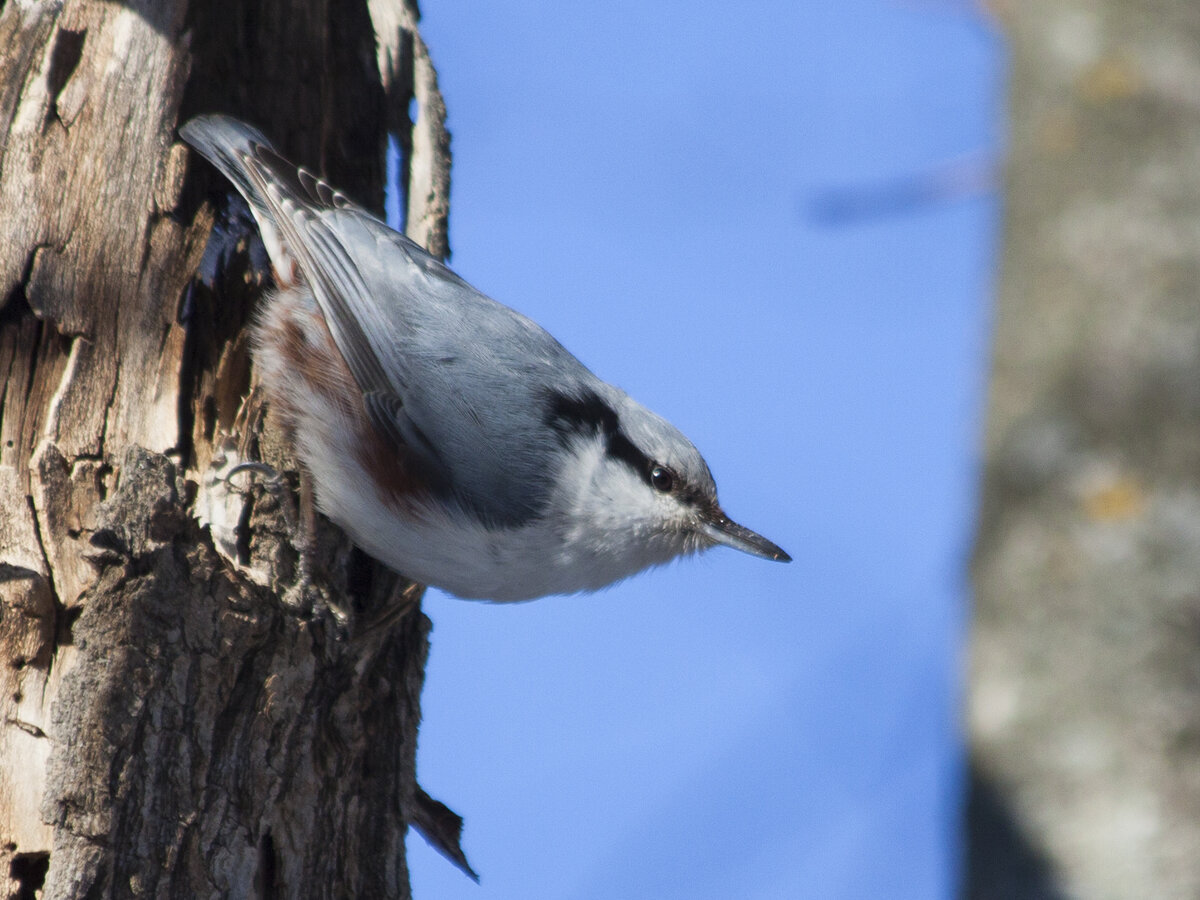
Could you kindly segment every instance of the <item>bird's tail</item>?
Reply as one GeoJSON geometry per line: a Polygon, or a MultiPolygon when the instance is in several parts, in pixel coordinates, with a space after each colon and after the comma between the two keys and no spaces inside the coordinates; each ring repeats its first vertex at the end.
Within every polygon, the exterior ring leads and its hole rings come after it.
{"type": "Polygon", "coordinates": [[[277,282],[282,288],[295,283],[299,276],[296,257],[288,249],[276,217],[277,205],[271,203],[266,195],[268,184],[285,196],[294,193],[295,169],[275,151],[269,140],[260,131],[245,123],[226,115],[202,115],[192,119],[179,128],[179,135],[213,165],[230,181],[246,201],[255,220],[274,268],[277,282]],[[278,177],[277,170],[287,172],[290,177],[278,177]]]}
{"type": "Polygon", "coordinates": [[[265,209],[263,199],[249,177],[246,167],[246,160],[254,156],[259,146],[273,151],[270,141],[258,130],[232,117],[221,115],[203,115],[192,119],[179,128],[180,136],[222,172],[235,186],[250,205],[265,209]]]}

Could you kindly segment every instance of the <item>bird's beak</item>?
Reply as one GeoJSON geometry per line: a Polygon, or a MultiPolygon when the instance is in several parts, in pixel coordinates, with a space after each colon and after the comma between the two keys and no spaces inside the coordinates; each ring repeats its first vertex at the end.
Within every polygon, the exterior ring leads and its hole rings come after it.
{"type": "Polygon", "coordinates": [[[732,521],[718,509],[702,517],[699,529],[702,533],[714,542],[765,559],[783,562],[791,562],[792,558],[782,549],[762,536],[732,521]]]}

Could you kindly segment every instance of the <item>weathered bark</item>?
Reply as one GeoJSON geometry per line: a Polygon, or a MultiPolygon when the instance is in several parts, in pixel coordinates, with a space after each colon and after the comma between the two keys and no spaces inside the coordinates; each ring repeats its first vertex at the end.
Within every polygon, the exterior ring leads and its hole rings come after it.
{"type": "Polygon", "coordinates": [[[969,819],[969,892],[972,897],[1193,898],[1200,896],[1200,198],[1200,6],[1192,0],[1017,0],[1000,5],[1012,48],[1011,121],[1004,259],[997,313],[982,516],[974,566],[975,603],[969,717],[975,780],[969,819]]]}
{"type": "Polygon", "coordinates": [[[177,140],[175,126],[201,112],[228,111],[262,127],[288,156],[319,172],[359,201],[382,210],[387,129],[408,149],[404,179],[413,234],[437,252],[445,252],[449,157],[442,105],[411,0],[221,3],[9,0],[0,4],[0,629],[0,895],[209,897],[409,896],[403,837],[423,797],[415,782],[415,749],[428,623],[419,610],[419,592],[362,557],[328,523],[318,525],[316,568],[320,601],[308,608],[291,603],[296,572],[293,496],[222,476],[247,455],[293,470],[282,438],[251,396],[252,375],[243,328],[267,276],[248,224],[226,205],[228,187],[177,140]],[[398,595],[412,607],[388,630],[363,627],[398,595]],[[406,113],[414,90],[420,111],[415,127],[406,113]]]}

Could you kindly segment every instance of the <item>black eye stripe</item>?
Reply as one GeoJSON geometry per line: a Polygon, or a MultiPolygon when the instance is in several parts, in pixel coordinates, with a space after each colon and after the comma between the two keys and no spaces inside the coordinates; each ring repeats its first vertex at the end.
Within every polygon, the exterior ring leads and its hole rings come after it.
{"type": "Polygon", "coordinates": [[[646,483],[657,490],[663,490],[654,484],[652,473],[657,466],[671,473],[674,487],[678,487],[681,481],[672,470],[657,463],[640,450],[623,432],[616,412],[600,397],[592,393],[587,393],[579,397],[573,397],[552,391],[549,398],[547,422],[557,433],[561,442],[565,445],[572,435],[582,433],[602,434],[605,438],[605,452],[609,457],[620,461],[627,465],[646,483]]]}
{"type": "Polygon", "coordinates": [[[606,452],[609,457],[619,460],[627,465],[641,477],[649,483],[650,473],[654,463],[632,443],[621,430],[607,435],[606,452]]]}
{"type": "Polygon", "coordinates": [[[573,434],[590,432],[611,435],[619,431],[619,422],[616,412],[604,401],[594,393],[587,393],[579,397],[575,397],[553,391],[549,393],[545,421],[558,435],[561,442],[565,444],[573,434]]]}

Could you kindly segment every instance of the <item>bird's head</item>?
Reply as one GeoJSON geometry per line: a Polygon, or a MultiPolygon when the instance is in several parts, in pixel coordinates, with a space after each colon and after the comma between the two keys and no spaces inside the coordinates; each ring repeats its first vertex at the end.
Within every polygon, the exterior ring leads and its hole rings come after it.
{"type": "Polygon", "coordinates": [[[789,562],[791,557],[771,541],[731,520],[720,507],[712,474],[697,448],[674,426],[616,389],[574,397],[556,396],[551,421],[565,451],[557,479],[569,541],[589,553],[625,569],[618,578],[681,555],[723,545],[770,560],[789,562]]]}

